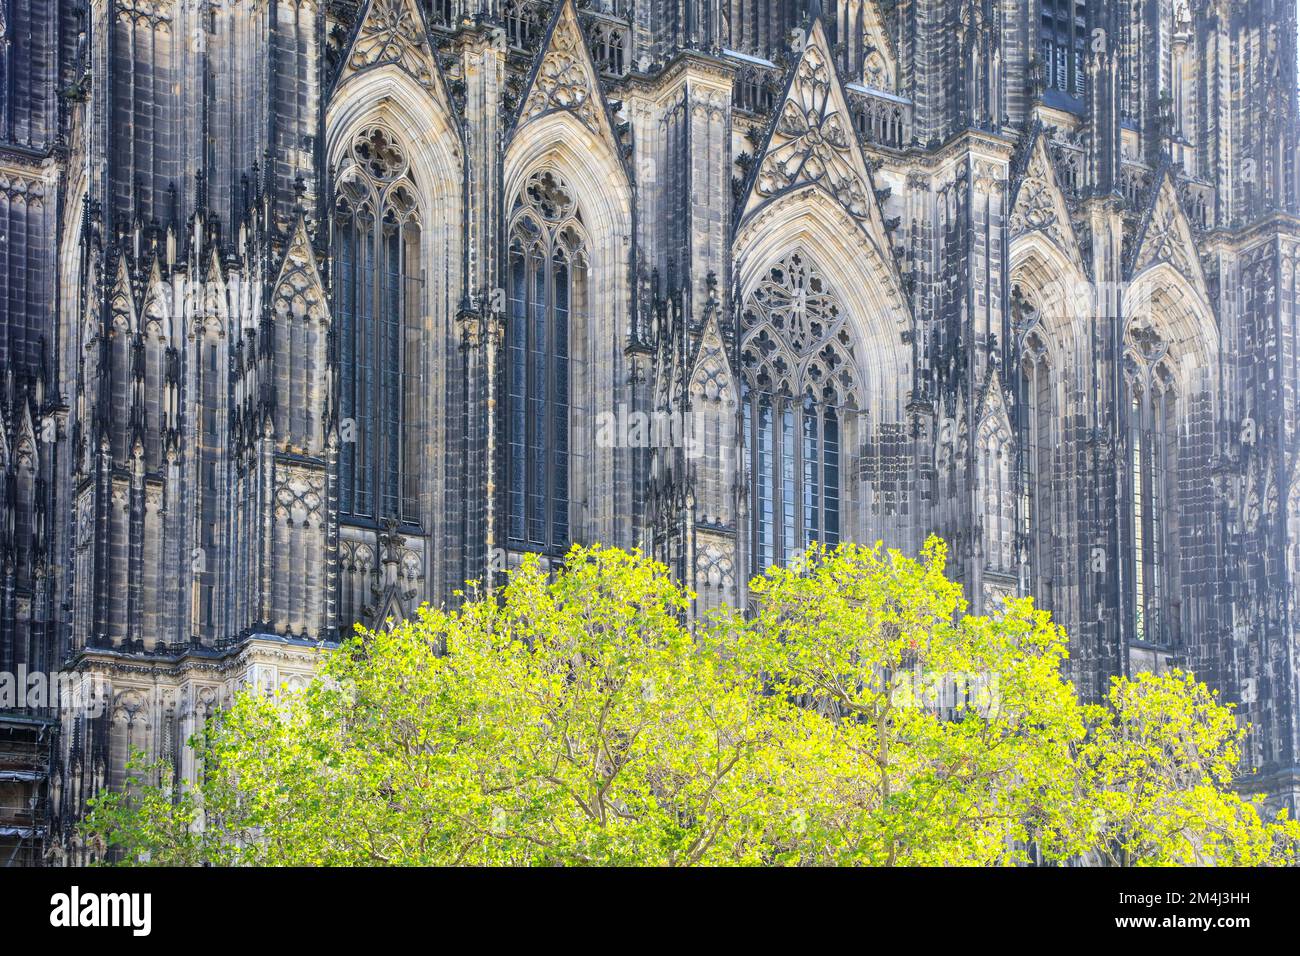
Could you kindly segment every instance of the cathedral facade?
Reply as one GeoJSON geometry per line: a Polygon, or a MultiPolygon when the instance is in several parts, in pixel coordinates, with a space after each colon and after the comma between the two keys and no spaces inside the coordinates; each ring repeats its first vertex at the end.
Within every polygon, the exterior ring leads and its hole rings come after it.
{"type": "Polygon", "coordinates": [[[84,861],[75,826],[90,796],[122,783],[127,752],[138,747],[194,774],[186,740],[235,689],[305,683],[323,649],[351,631],[455,598],[466,579],[498,585],[525,553],[557,562],[573,542],[638,547],[663,561],[696,592],[693,613],[747,604],[746,579],[818,542],[879,542],[911,552],[938,533],[975,612],[994,612],[1003,596],[1030,593],[1069,630],[1071,679],[1092,700],[1117,673],[1185,666],[1219,690],[1251,727],[1244,785],[1294,809],[1300,793],[1300,341],[1300,172],[1295,0],[0,0],[0,673],[62,673],[76,700],[0,699],[0,862],[84,861]]]}

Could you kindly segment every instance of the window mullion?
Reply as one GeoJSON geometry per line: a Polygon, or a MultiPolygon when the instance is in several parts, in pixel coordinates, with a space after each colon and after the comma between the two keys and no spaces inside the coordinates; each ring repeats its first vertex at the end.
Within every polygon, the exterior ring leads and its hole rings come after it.
{"type": "Polygon", "coordinates": [[[545,375],[544,390],[541,396],[543,473],[544,489],[542,538],[548,550],[554,548],[553,531],[553,522],[555,510],[555,474],[551,464],[557,438],[554,417],[555,408],[556,322],[555,256],[554,238],[550,235],[546,244],[544,261],[545,317],[542,359],[545,375]]]}
{"type": "Polygon", "coordinates": [[[785,498],[784,493],[784,403],[778,395],[772,405],[772,461],[773,483],[772,487],[773,517],[772,522],[773,562],[782,563],[785,548],[784,521],[785,498]]]}
{"type": "Polygon", "coordinates": [[[382,464],[386,442],[382,425],[382,405],[383,397],[381,368],[385,303],[384,287],[387,270],[385,261],[383,212],[381,206],[377,211],[373,240],[375,268],[371,270],[372,292],[372,312],[369,333],[369,343],[371,351],[369,409],[372,437],[369,474],[371,487],[370,496],[372,513],[377,520],[383,517],[383,497],[382,464]]]}

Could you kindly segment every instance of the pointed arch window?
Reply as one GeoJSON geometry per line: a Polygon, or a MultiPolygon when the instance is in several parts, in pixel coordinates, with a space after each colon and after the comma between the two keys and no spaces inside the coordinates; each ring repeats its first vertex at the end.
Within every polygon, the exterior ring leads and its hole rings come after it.
{"type": "Polygon", "coordinates": [[[1177,427],[1176,396],[1171,384],[1173,378],[1162,365],[1157,365],[1150,374],[1129,382],[1129,496],[1130,562],[1133,585],[1133,633],[1136,641],[1163,646],[1173,642],[1172,621],[1168,605],[1173,592],[1171,576],[1173,570],[1174,536],[1169,526],[1177,487],[1176,472],[1177,427]]]}
{"type": "Polygon", "coordinates": [[[1054,399],[1052,373],[1046,346],[1038,331],[1034,330],[1026,336],[1021,352],[1020,400],[1018,409],[1020,481],[1020,534],[1027,547],[1030,576],[1038,595],[1044,600],[1050,600],[1046,587],[1055,566],[1052,551],[1053,518],[1054,510],[1053,480],[1056,470],[1053,461],[1056,444],[1053,434],[1056,411],[1054,399]]]}
{"type": "Polygon", "coordinates": [[[1012,485],[1011,436],[1004,417],[991,416],[982,423],[978,438],[979,485],[981,490],[980,519],[982,525],[984,553],[988,568],[1009,575],[1015,568],[1016,556],[1014,546],[1014,501],[1012,485]]]}
{"type": "Polygon", "coordinates": [[[132,394],[135,371],[135,337],[131,331],[127,305],[115,301],[112,322],[109,333],[109,364],[112,411],[110,430],[112,454],[117,462],[124,462],[131,456],[132,394]]]}
{"type": "Polygon", "coordinates": [[[805,252],[796,249],[774,265],[746,299],[742,319],[743,410],[742,417],[744,461],[751,488],[750,535],[753,570],[756,574],[775,564],[787,564],[815,542],[834,547],[841,539],[843,429],[858,405],[853,342],[844,312],[828,283],[805,252]]]}
{"type": "Polygon", "coordinates": [[[416,445],[410,433],[415,414],[424,293],[420,251],[422,234],[416,190],[404,150],[390,132],[374,126],[362,131],[352,142],[348,165],[337,180],[334,226],[335,240],[334,304],[339,375],[339,502],[341,514],[347,517],[418,522],[416,445]]]}
{"type": "Polygon", "coordinates": [[[141,346],[142,356],[141,386],[143,391],[145,468],[156,472],[163,464],[163,441],[166,413],[166,380],[170,342],[164,331],[165,325],[160,307],[156,302],[151,305],[146,317],[141,346]]]}
{"type": "Polygon", "coordinates": [[[508,538],[513,545],[556,553],[566,550],[570,540],[570,409],[572,402],[572,348],[586,308],[587,247],[583,222],[571,190],[554,172],[542,171],[531,176],[513,205],[510,223],[507,274],[509,314],[507,328],[507,494],[508,538]]]}

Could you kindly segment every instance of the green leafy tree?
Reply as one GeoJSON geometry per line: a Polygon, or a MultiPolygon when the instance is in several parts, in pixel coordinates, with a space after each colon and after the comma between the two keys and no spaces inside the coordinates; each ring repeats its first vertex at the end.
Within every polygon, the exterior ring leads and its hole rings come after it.
{"type": "Polygon", "coordinates": [[[1112,680],[1106,707],[1090,708],[1093,730],[1081,751],[1079,764],[1094,815],[1091,844],[1099,858],[1107,864],[1129,866],[1186,865],[1295,865],[1300,858],[1300,826],[1284,813],[1265,823],[1257,806],[1232,791],[1231,785],[1239,767],[1246,728],[1239,725],[1231,708],[1219,702],[1216,693],[1187,673],[1176,670],[1162,675],[1147,673],[1112,680]]]}
{"type": "Polygon", "coordinates": [[[110,846],[126,861],[166,866],[191,866],[210,861],[220,850],[220,838],[214,831],[200,826],[200,815],[193,790],[176,784],[172,769],[162,761],[148,761],[144,752],[136,751],[127,759],[125,788],[121,791],[109,791],[91,800],[94,827],[85,827],[93,846],[101,853],[110,846]]]}
{"type": "MultiPolygon", "coordinates": [[[[741,774],[781,726],[761,697],[702,648],[682,623],[688,600],[659,564],[612,549],[574,549],[563,571],[551,579],[531,560],[515,573],[499,599],[471,599],[455,612],[423,608],[416,620],[356,637],[328,659],[323,677],[300,696],[281,700],[243,693],[218,720],[202,749],[205,773],[197,795],[209,826],[229,835],[239,861],[260,864],[684,864],[757,860],[748,822],[738,818],[748,801],[741,774]]],[[[93,807],[87,825],[130,855],[164,828],[156,823],[126,838],[120,821],[123,796],[93,807]]],[[[161,795],[147,790],[141,809],[157,807],[161,795]]]]}
{"type": "Polygon", "coordinates": [[[819,760],[797,768],[776,792],[792,792],[814,825],[789,845],[790,857],[812,863],[890,865],[974,865],[1025,861],[1031,843],[1053,857],[1080,850],[1071,754],[1085,730],[1072,686],[1060,675],[1067,648],[1064,633],[1028,600],[1010,600],[996,617],[966,616],[960,586],[944,578],[945,547],[931,538],[917,562],[881,549],[846,546],[832,552],[814,548],[797,568],[774,568],[750,585],[759,609],[747,620],[731,619],[725,655],[747,673],[766,675],[778,697],[815,710],[833,727],[835,744],[819,760]]]}
{"type": "MultiPolygon", "coordinates": [[[[471,594],[454,610],[422,608],[416,619],[358,635],[325,657],[320,678],[298,694],[241,693],[193,742],[201,770],[195,785],[176,787],[166,766],[133,759],[127,788],[92,799],[82,831],[121,863],[296,865],[982,865],[1026,862],[1031,846],[1051,860],[1128,842],[1126,862],[1185,835],[1156,829],[1162,806],[1205,807],[1182,795],[1184,777],[1156,776],[1139,803],[1127,743],[1158,714],[1200,719],[1200,711],[1113,701],[1115,712],[1081,707],[1062,673],[1065,635],[1028,600],[1010,600],[995,617],[967,617],[958,586],[944,578],[945,547],[933,539],[917,560],[878,548],[813,549],[797,568],[774,569],[751,585],[757,608],[749,616],[726,612],[688,628],[689,595],[659,563],[614,549],[575,547],[554,575],[527,560],[496,595],[471,594]]],[[[1241,810],[1231,840],[1222,815],[1190,814],[1183,830],[1198,833],[1199,860],[1244,839],[1259,852],[1232,858],[1275,861],[1287,833],[1241,810]]],[[[1225,804],[1233,753],[1224,750],[1204,782],[1225,804]]]]}

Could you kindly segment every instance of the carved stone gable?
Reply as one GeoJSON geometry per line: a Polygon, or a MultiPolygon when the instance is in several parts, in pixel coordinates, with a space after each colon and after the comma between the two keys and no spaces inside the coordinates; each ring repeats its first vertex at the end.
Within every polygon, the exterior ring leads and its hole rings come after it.
{"type": "Polygon", "coordinates": [[[1135,276],[1162,262],[1167,262],[1194,286],[1204,292],[1204,278],[1191,233],[1190,227],[1182,211],[1171,176],[1166,175],[1156,193],[1155,199],[1142,232],[1131,272],[1135,276]]]}
{"type": "Polygon", "coordinates": [[[1054,166],[1047,151],[1045,134],[1037,133],[1030,149],[1029,161],[1017,188],[1009,222],[1011,239],[1036,231],[1042,232],[1068,254],[1073,261],[1082,268],[1078,240],[1071,222],[1068,208],[1056,177],[1054,166]]]}
{"type": "Polygon", "coordinates": [[[690,384],[692,402],[724,403],[728,407],[734,407],[736,398],[732,385],[731,368],[726,356],[724,343],[715,315],[711,314],[705,326],[696,354],[690,384]]]}
{"type": "Polygon", "coordinates": [[[389,64],[395,65],[408,74],[450,111],[450,104],[422,14],[414,0],[371,0],[364,13],[338,80],[339,87],[350,77],[367,70],[389,64]]]}
{"type": "Polygon", "coordinates": [[[592,132],[610,144],[615,145],[613,133],[605,116],[597,75],[571,0],[564,0],[551,31],[550,41],[537,68],[518,120],[521,127],[543,115],[555,111],[569,111],[592,132]]]}
{"type": "MultiPolygon", "coordinates": [[[[758,197],[769,198],[804,184],[818,184],[834,197],[856,219],[866,219],[870,214],[869,186],[848,111],[836,79],[833,62],[822,37],[822,43],[811,40],[799,62],[786,99],[782,105],[757,174],[754,190],[758,197]]],[[[820,37],[820,24],[813,36],[820,37]]]]}
{"type": "Polygon", "coordinates": [[[296,317],[308,317],[319,322],[328,323],[329,312],[324,293],[322,281],[306,230],[305,223],[300,220],[283,261],[272,299],[272,310],[279,315],[290,314],[296,317]]]}

